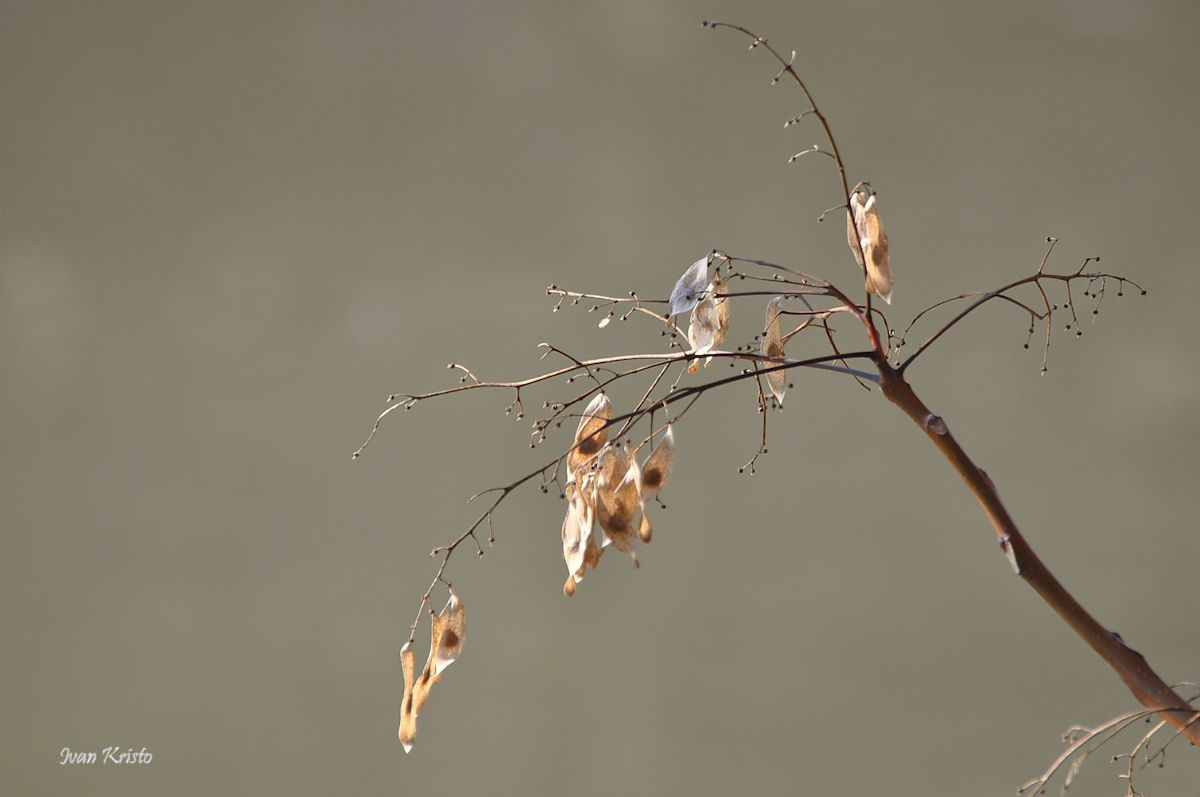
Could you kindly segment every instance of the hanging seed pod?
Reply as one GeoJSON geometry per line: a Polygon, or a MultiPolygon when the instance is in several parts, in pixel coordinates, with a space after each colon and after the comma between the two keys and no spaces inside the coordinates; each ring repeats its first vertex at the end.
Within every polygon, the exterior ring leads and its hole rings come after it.
{"type": "Polygon", "coordinates": [[[431,655],[433,676],[438,677],[460,655],[465,638],[465,608],[456,594],[452,592],[449,601],[438,616],[437,635],[432,644],[431,655]]]}
{"type": "Polygon", "coordinates": [[[657,446],[640,468],[640,489],[643,500],[655,498],[666,483],[671,472],[675,455],[675,444],[673,427],[668,425],[665,434],[657,446]]]}
{"type": "Polygon", "coordinates": [[[563,553],[569,574],[581,573],[585,563],[586,545],[591,536],[593,521],[592,508],[574,482],[568,482],[566,489],[568,508],[563,522],[562,533],[563,553]]]}
{"type": "Polygon", "coordinates": [[[415,742],[417,712],[414,703],[414,657],[411,642],[407,642],[401,649],[401,662],[405,685],[401,711],[401,719],[398,731],[398,737],[406,753],[410,752],[415,742]]]}
{"type": "Polygon", "coordinates": [[[702,296],[708,283],[707,271],[710,258],[705,256],[692,264],[677,281],[670,295],[670,315],[679,315],[693,309],[702,296]]]}
{"type": "MultiPolygon", "coordinates": [[[[716,312],[716,330],[713,342],[709,350],[719,348],[726,339],[730,324],[730,315],[731,303],[727,295],[729,291],[728,285],[721,277],[719,268],[714,273],[708,288],[709,294],[713,299],[716,312]]],[[[707,357],[705,363],[706,368],[713,358],[707,357]]]]}
{"type": "Polygon", "coordinates": [[[860,267],[864,266],[863,256],[865,256],[866,291],[875,294],[890,305],[894,284],[894,280],[890,267],[889,245],[887,236],[878,213],[877,196],[873,193],[864,200],[865,189],[860,184],[851,195],[853,224],[848,220],[848,242],[860,267]],[[856,237],[862,251],[855,244],[856,237]]]}
{"type": "MultiPolygon", "coordinates": [[[[783,297],[777,295],[767,304],[765,331],[761,341],[761,352],[763,356],[775,358],[785,358],[785,351],[780,326],[780,314],[783,297]]],[[[786,392],[787,384],[786,371],[782,370],[768,371],[764,376],[772,393],[777,401],[782,404],[786,392]]],[[[779,364],[768,362],[762,365],[768,368],[779,364]]]]}
{"type": "Polygon", "coordinates": [[[630,556],[636,568],[638,563],[633,544],[633,523],[639,504],[639,493],[636,481],[625,478],[629,468],[630,458],[624,450],[610,445],[603,450],[600,456],[600,468],[596,483],[596,516],[603,533],[604,545],[612,544],[616,548],[630,556]]]}
{"type": "MultiPolygon", "coordinates": [[[[719,322],[718,311],[713,297],[710,292],[692,310],[687,336],[691,347],[690,352],[697,355],[705,354],[713,348],[716,343],[719,330],[719,322]]],[[[695,373],[699,366],[699,360],[692,362],[688,369],[690,373],[695,373]]]]}
{"type": "Polygon", "coordinates": [[[594,456],[607,441],[607,432],[606,425],[611,418],[611,404],[605,393],[599,393],[591,401],[584,410],[574,438],[574,447],[568,455],[568,468],[570,473],[576,473],[583,464],[594,456]]]}

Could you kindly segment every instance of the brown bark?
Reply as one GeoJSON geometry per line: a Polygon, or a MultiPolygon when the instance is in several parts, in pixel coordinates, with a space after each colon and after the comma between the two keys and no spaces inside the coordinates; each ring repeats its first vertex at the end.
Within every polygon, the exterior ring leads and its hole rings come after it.
{"type": "Polygon", "coordinates": [[[966,454],[940,417],[931,412],[915,393],[899,371],[884,362],[879,367],[883,394],[894,404],[906,413],[926,434],[959,474],[978,501],[996,530],[1000,547],[1014,569],[1086,643],[1112,667],[1143,706],[1156,711],[1194,745],[1200,745],[1200,722],[1196,722],[1197,712],[1157,675],[1141,654],[1127,646],[1117,634],[1106,629],[1075,600],[1034,552],[1005,508],[993,482],[966,454]]]}

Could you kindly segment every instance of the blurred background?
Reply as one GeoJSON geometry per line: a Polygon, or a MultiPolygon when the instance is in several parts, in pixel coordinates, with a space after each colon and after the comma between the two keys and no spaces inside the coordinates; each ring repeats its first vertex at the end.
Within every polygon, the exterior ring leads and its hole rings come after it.
{"type": "MultiPolygon", "coordinates": [[[[830,373],[799,373],[753,479],[736,473],[758,443],[753,389],[732,389],[706,397],[677,429],[680,457],[640,571],[611,556],[570,601],[562,596],[561,501],[527,488],[498,511],[494,552],[453,558],[449,574],[468,609],[469,639],[422,714],[416,748],[406,757],[395,739],[402,682],[397,654],[435,564],[427,554],[474,519],[465,497],[533,469],[552,453],[528,450],[528,423],[503,416],[509,396],[475,392],[390,417],[360,462],[350,460],[389,393],[451,386],[451,359],[490,379],[536,374],[541,340],[583,356],[660,349],[664,342],[648,318],[600,329],[583,307],[552,314],[545,285],[662,297],[689,263],[714,246],[857,284],[840,217],[818,226],[816,214],[837,201],[836,173],[824,158],[786,165],[786,156],[822,140],[816,125],[781,126],[805,106],[794,86],[768,84],[776,66],[734,33],[702,30],[700,19],[732,17],[790,52],[831,120],[854,179],[872,180],[891,238],[897,324],[937,299],[1030,274],[1051,234],[1062,239],[1051,266],[1066,271],[1089,255],[1148,286],[1148,297],[1111,295],[1079,340],[1057,328],[1046,377],[1021,317],[999,305],[966,323],[909,371],[916,388],[993,478],[1033,544],[1078,598],[1170,680],[1200,680],[1198,613],[1196,291],[1196,6],[1109,0],[977,4],[921,3],[34,3],[0,4],[0,670],[0,790],[12,794],[731,794],[1008,794],[1057,756],[1061,731],[1135,707],[1123,684],[1009,569],[976,502],[915,426],[878,395],[830,373]],[[150,766],[59,766],[61,748],[94,752],[111,745],[153,753],[150,766]]],[[[1200,756],[1182,746],[1137,783],[1149,795],[1199,794],[1200,756]]],[[[1103,753],[1083,770],[1082,794],[1125,793],[1103,753]]],[[[734,306],[733,343],[750,339],[762,316],[759,303],[734,306]]],[[[788,353],[820,353],[816,337],[788,353]]],[[[561,383],[532,400],[563,398],[561,383]]]]}

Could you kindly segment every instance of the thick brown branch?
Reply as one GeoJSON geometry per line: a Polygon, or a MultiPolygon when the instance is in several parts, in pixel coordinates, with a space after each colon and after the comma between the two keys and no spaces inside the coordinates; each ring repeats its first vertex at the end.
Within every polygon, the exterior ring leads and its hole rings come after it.
{"type": "Polygon", "coordinates": [[[1001,549],[1017,572],[1085,642],[1113,668],[1140,703],[1158,714],[1194,744],[1200,745],[1200,726],[1188,723],[1194,711],[1149,665],[1142,655],[1125,645],[1119,635],[1105,628],[1087,612],[1063,586],[1034,552],[1005,508],[995,486],[985,472],[974,463],[961,447],[941,418],[930,411],[914,392],[900,371],[881,361],[879,367],[883,394],[902,410],[922,429],[960,475],[985,512],[996,531],[1001,549]]]}

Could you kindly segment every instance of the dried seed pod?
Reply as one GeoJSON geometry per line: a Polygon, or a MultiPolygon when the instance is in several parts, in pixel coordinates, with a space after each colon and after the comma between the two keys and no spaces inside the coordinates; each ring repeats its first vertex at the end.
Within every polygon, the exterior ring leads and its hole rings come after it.
{"type": "Polygon", "coordinates": [[[582,581],[585,573],[590,568],[595,569],[603,553],[603,549],[597,546],[589,528],[589,532],[583,545],[582,561],[577,570],[569,575],[563,589],[565,595],[569,597],[574,595],[576,591],[576,584],[582,581]]]}
{"type": "Polygon", "coordinates": [[[465,637],[465,608],[456,594],[452,592],[449,601],[438,616],[437,635],[433,642],[431,649],[432,670],[435,677],[439,677],[444,670],[457,659],[461,652],[465,637]]]}
{"type": "MultiPolygon", "coordinates": [[[[729,291],[727,284],[721,277],[719,268],[714,274],[708,288],[709,294],[712,298],[716,311],[716,333],[711,348],[720,348],[727,336],[730,324],[730,315],[731,303],[727,295],[729,291]]],[[[711,361],[712,357],[708,357],[705,362],[706,367],[711,361]]]]}
{"type": "Polygon", "coordinates": [[[625,478],[629,469],[630,457],[624,450],[610,445],[601,452],[598,476],[596,482],[596,516],[603,533],[604,545],[610,544],[630,556],[636,567],[638,563],[633,544],[633,522],[640,503],[640,499],[637,481],[625,478]]]}
{"type": "Polygon", "coordinates": [[[582,579],[582,568],[585,563],[586,543],[590,539],[593,522],[593,512],[591,506],[574,482],[568,482],[566,489],[568,505],[567,513],[563,521],[562,536],[564,558],[569,574],[579,573],[582,579]]]}
{"type": "MultiPolygon", "coordinates": [[[[593,473],[594,483],[594,491],[605,490],[609,493],[614,490],[618,484],[624,477],[630,465],[630,457],[625,449],[612,444],[607,444],[601,451],[597,459],[593,473]]],[[[600,502],[597,497],[596,502],[598,509],[600,502]]]]}
{"type": "Polygon", "coordinates": [[[406,753],[410,752],[415,741],[417,712],[414,702],[414,656],[411,642],[406,642],[401,649],[401,662],[405,685],[401,711],[401,719],[398,731],[398,737],[406,753]]]}
{"type": "Polygon", "coordinates": [[[670,295],[670,315],[678,315],[693,309],[704,293],[708,280],[707,271],[710,259],[708,255],[692,264],[677,281],[670,295]]]}
{"type": "MultiPolygon", "coordinates": [[[[784,345],[780,328],[780,315],[783,296],[776,296],[767,304],[765,332],[761,340],[761,352],[764,357],[781,358],[785,357],[784,345]]],[[[764,376],[772,393],[778,402],[782,404],[786,391],[787,383],[786,372],[782,370],[768,371],[764,376]]],[[[779,363],[764,363],[764,367],[771,367],[779,363]]]]}
{"type": "Polygon", "coordinates": [[[568,471],[573,474],[589,459],[595,455],[607,441],[607,432],[606,425],[611,418],[611,404],[605,393],[598,393],[585,408],[574,438],[574,447],[568,455],[568,471]]]}
{"type": "Polygon", "coordinates": [[[890,267],[889,247],[887,235],[878,213],[877,198],[873,193],[864,200],[865,189],[860,184],[851,195],[853,225],[848,221],[848,242],[859,266],[864,266],[863,256],[865,256],[866,290],[877,295],[890,305],[894,284],[894,280],[890,267]],[[855,244],[856,237],[861,250],[855,244]]]}
{"type": "Polygon", "coordinates": [[[667,481],[672,469],[675,452],[675,443],[672,425],[668,425],[665,433],[658,445],[640,468],[640,492],[643,500],[652,498],[658,494],[667,481]]]}
{"type": "MultiPolygon", "coordinates": [[[[587,568],[596,569],[603,554],[603,549],[596,544],[593,537],[589,535],[587,539],[585,550],[585,568],[581,569],[580,573],[587,568]]],[[[576,581],[581,579],[583,575],[577,575],[576,581]]]]}
{"type": "Polygon", "coordinates": [[[858,266],[865,272],[863,253],[865,245],[860,250],[860,238],[856,222],[859,211],[860,194],[857,188],[850,194],[850,207],[848,211],[846,220],[847,228],[847,243],[858,266]]]}
{"type": "Polygon", "coordinates": [[[609,542],[613,547],[629,556],[633,562],[635,568],[640,567],[633,541],[634,537],[631,525],[630,527],[618,530],[614,529],[607,532],[609,542]]]}
{"type": "Polygon", "coordinates": [[[441,676],[433,674],[433,661],[431,656],[427,661],[414,687],[413,693],[414,699],[414,711],[417,716],[422,710],[429,696],[432,686],[441,680],[441,676]]]}
{"type": "MultiPolygon", "coordinates": [[[[691,354],[704,355],[716,345],[719,328],[719,320],[718,311],[713,297],[710,292],[692,310],[687,336],[691,347],[691,354]]],[[[693,373],[699,368],[699,361],[694,361],[689,367],[689,372],[693,373]]]]}
{"type": "Polygon", "coordinates": [[[638,504],[641,514],[641,518],[638,530],[638,538],[646,543],[650,542],[652,535],[652,528],[646,513],[645,500],[641,487],[642,481],[642,473],[637,461],[635,454],[629,443],[626,443],[625,450],[629,465],[622,482],[631,482],[635,487],[638,495],[638,504]]]}

